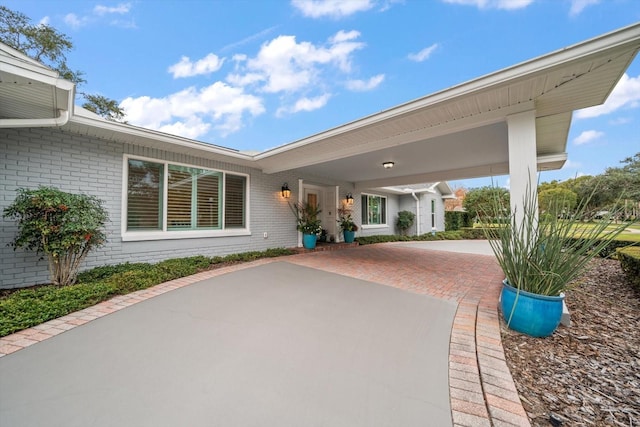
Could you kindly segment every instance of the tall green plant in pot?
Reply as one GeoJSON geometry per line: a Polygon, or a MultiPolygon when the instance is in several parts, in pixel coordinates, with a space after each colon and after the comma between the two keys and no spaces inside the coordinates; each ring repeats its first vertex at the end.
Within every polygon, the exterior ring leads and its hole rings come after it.
{"type": "Polygon", "coordinates": [[[316,247],[317,234],[322,231],[321,222],[319,215],[322,212],[317,205],[306,202],[296,202],[294,203],[289,203],[289,205],[296,218],[297,230],[303,233],[303,246],[308,249],[312,249],[316,247]]]}
{"type": "Polygon", "coordinates": [[[352,217],[352,211],[347,207],[342,207],[338,209],[338,219],[337,221],[340,228],[343,233],[345,243],[353,243],[355,239],[355,233],[358,229],[357,225],[354,221],[352,217]]]}
{"type": "MultiPolygon", "coordinates": [[[[512,212],[507,221],[501,221],[493,227],[484,227],[485,233],[499,264],[505,275],[501,297],[501,307],[504,318],[510,328],[532,336],[542,337],[551,335],[560,324],[564,294],[572,281],[585,271],[590,260],[597,255],[626,228],[627,224],[615,224],[614,215],[594,223],[587,223],[588,216],[587,201],[576,208],[569,219],[565,219],[569,201],[557,200],[548,208],[543,220],[539,221],[538,206],[535,193],[529,186],[523,201],[521,221],[516,220],[517,212],[512,212]]],[[[491,217],[499,217],[506,207],[496,198],[491,217]]]]}

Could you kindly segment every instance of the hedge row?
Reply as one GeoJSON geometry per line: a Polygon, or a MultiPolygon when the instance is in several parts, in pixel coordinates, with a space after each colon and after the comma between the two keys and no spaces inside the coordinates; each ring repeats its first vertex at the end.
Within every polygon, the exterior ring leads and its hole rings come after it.
{"type": "Polygon", "coordinates": [[[468,228],[473,226],[473,219],[468,212],[460,211],[445,211],[445,229],[450,231],[454,231],[463,228],[468,228]]]}
{"type": "Polygon", "coordinates": [[[622,270],[623,270],[631,283],[640,291],[640,249],[639,245],[634,247],[629,247],[617,250],[617,256],[620,261],[622,270]]]}
{"type": "Polygon", "coordinates": [[[482,229],[465,228],[461,230],[437,232],[435,234],[427,233],[420,235],[409,236],[395,235],[384,235],[362,236],[357,238],[357,242],[361,245],[365,245],[379,243],[406,241],[426,241],[449,240],[476,239],[484,239],[485,237],[482,229]]]}

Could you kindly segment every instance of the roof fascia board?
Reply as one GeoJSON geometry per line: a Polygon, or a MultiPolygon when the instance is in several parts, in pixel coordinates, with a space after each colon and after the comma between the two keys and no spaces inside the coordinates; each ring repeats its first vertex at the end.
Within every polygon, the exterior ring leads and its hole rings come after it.
{"type": "Polygon", "coordinates": [[[10,46],[0,42],[0,52],[4,52],[6,57],[12,59],[18,60],[24,63],[28,63],[33,66],[47,70],[52,71],[57,74],[55,71],[38,61],[30,57],[19,50],[15,49],[10,46]]]}
{"type": "Polygon", "coordinates": [[[140,138],[145,138],[164,143],[196,150],[212,154],[220,155],[246,161],[252,161],[254,157],[228,148],[214,146],[201,142],[156,131],[115,122],[111,122],[101,118],[93,118],[75,115],[69,121],[73,123],[84,126],[91,127],[140,138]]]}
{"type": "Polygon", "coordinates": [[[75,85],[71,82],[60,78],[57,72],[48,69],[31,67],[27,68],[19,61],[14,60],[11,58],[7,58],[9,61],[0,62],[0,72],[4,72],[35,81],[53,86],[65,90],[71,90],[75,85]]]}
{"type": "Polygon", "coordinates": [[[498,71],[461,84],[443,90],[427,96],[363,118],[292,143],[266,151],[257,156],[257,160],[301,147],[326,138],[357,129],[426,107],[474,93],[483,91],[499,84],[503,85],[536,73],[593,55],[609,49],[636,42],[640,39],[640,22],[597,37],[596,37],[498,71]]]}
{"type": "Polygon", "coordinates": [[[355,146],[345,145],[342,150],[315,154],[310,156],[288,160],[281,160],[286,151],[282,152],[278,158],[265,158],[260,155],[255,157],[265,173],[276,173],[291,169],[314,165],[320,163],[357,155],[366,152],[374,151],[423,140],[434,138],[453,133],[506,121],[506,116],[534,109],[534,102],[530,101],[507,108],[492,111],[464,118],[440,125],[422,128],[412,132],[398,135],[388,138],[369,142],[365,145],[359,145],[355,146]]]}

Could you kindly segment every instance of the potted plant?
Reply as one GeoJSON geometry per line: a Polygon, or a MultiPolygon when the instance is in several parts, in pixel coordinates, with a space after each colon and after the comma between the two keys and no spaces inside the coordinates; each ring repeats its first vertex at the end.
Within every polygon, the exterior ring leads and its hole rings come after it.
{"type": "MultiPolygon", "coordinates": [[[[512,212],[505,220],[483,228],[497,260],[505,275],[501,296],[501,310],[508,327],[517,331],[536,337],[550,336],[558,326],[562,317],[564,294],[574,279],[584,272],[589,261],[600,253],[626,228],[627,224],[614,224],[613,215],[594,223],[586,223],[589,214],[586,208],[588,201],[581,204],[568,218],[560,212],[566,212],[567,202],[557,199],[539,221],[537,198],[529,189],[523,201],[523,217],[516,222],[516,212],[512,212]]],[[[493,218],[500,217],[506,210],[496,198],[493,218]]]]}
{"type": "Polygon", "coordinates": [[[317,234],[322,231],[321,222],[318,215],[322,212],[317,205],[308,203],[297,202],[289,205],[296,218],[297,226],[297,230],[303,233],[303,246],[307,249],[311,249],[315,248],[317,239],[317,234]]]}
{"type": "Polygon", "coordinates": [[[355,233],[358,229],[357,224],[352,220],[352,214],[351,210],[345,207],[341,207],[343,208],[338,209],[338,219],[337,221],[342,232],[344,236],[344,241],[347,243],[353,243],[355,239],[355,233]]]}

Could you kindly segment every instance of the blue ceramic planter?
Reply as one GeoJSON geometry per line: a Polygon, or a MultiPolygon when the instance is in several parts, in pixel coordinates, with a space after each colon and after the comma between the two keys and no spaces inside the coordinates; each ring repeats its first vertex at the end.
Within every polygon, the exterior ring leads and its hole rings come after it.
{"type": "Polygon", "coordinates": [[[562,315],[564,295],[556,296],[547,296],[535,294],[524,291],[519,291],[508,283],[505,278],[503,285],[501,296],[501,308],[503,316],[509,328],[522,333],[535,337],[543,337],[550,336],[556,329],[559,326],[562,315]]]}
{"type": "Polygon", "coordinates": [[[353,243],[355,239],[355,231],[351,231],[343,230],[344,237],[344,241],[347,243],[353,243]]]}
{"type": "Polygon", "coordinates": [[[303,234],[303,247],[307,249],[313,249],[316,247],[317,235],[315,234],[303,234]]]}

